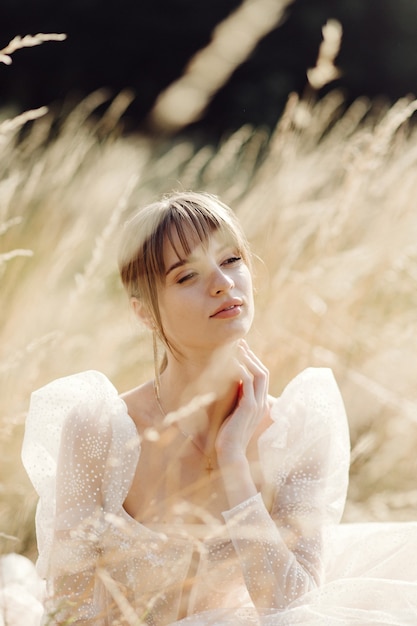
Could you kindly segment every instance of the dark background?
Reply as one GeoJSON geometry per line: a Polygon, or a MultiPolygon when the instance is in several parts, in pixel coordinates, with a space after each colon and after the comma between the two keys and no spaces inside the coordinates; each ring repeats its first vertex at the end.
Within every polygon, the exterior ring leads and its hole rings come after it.
{"type": "MultiPolygon", "coordinates": [[[[110,87],[113,94],[130,86],[136,95],[126,114],[127,128],[138,130],[160,91],[181,74],[192,54],[208,43],[213,27],[240,4],[240,0],[101,0],[2,0],[0,11],[0,47],[4,47],[15,35],[55,32],[67,32],[68,40],[62,43],[51,43],[15,52],[12,66],[0,65],[0,106],[14,104],[18,110],[79,99],[100,87],[110,87]]],[[[342,77],[331,85],[344,88],[347,102],[360,95],[385,96],[391,101],[403,95],[417,92],[417,0],[297,0],[289,8],[284,22],[260,42],[252,56],[238,68],[227,85],[218,93],[198,127],[214,137],[248,123],[273,127],[291,91],[301,92],[306,85],[306,69],[314,65],[321,37],[321,28],[330,17],[340,20],[344,31],[342,49],[337,62],[343,73],[342,77]]]]}

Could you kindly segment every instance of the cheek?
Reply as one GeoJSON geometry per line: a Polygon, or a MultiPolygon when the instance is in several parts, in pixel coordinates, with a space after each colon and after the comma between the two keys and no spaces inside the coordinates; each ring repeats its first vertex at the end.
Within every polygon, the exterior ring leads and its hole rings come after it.
{"type": "Polygon", "coordinates": [[[244,282],[244,286],[243,290],[244,290],[246,295],[252,318],[253,320],[254,314],[254,290],[253,285],[252,276],[248,268],[245,269],[245,274],[243,278],[244,282]]]}
{"type": "Polygon", "coordinates": [[[247,266],[243,266],[239,274],[239,278],[241,285],[242,290],[253,298],[253,282],[251,272],[247,266]]]}
{"type": "Polygon", "coordinates": [[[254,319],[255,313],[254,301],[253,292],[251,291],[250,297],[248,297],[249,313],[250,321],[251,325],[254,319]]]}
{"type": "Polygon", "coordinates": [[[187,316],[192,314],[190,303],[184,293],[181,298],[176,298],[165,297],[160,300],[160,313],[162,326],[167,335],[173,333],[178,332],[186,323],[187,316]]]}

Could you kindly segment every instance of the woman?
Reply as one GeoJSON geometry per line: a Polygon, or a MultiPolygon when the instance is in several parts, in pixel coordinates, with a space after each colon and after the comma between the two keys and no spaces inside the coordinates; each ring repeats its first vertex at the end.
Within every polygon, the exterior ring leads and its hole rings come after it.
{"type": "MultiPolygon", "coordinates": [[[[307,369],[291,382],[278,400],[268,396],[268,372],[245,341],[254,315],[250,250],[233,212],[212,195],[178,192],[136,213],[125,226],[120,257],[120,274],[136,315],[153,333],[156,367],[155,378],[120,396],[106,377],[98,372],[86,372],[55,381],[32,395],[23,448],[23,460],[40,498],[37,515],[38,571],[46,580],[48,589],[44,623],[115,624],[223,624],[312,624],[337,623],[392,623],[372,620],[374,610],[396,618],[407,599],[401,620],[417,607],[409,598],[408,582],[390,580],[378,607],[367,596],[358,598],[356,572],[374,566],[373,554],[355,564],[354,576],[349,569],[353,561],[343,561],[351,536],[334,540],[334,528],[340,521],[346,494],[349,459],[348,433],[342,400],[330,371],[323,369],[307,369]],[[342,587],[334,572],[342,573],[341,562],[346,566],[342,587]],[[162,362],[158,364],[157,345],[165,347],[162,362]],[[331,562],[338,545],[337,567],[331,562]]],[[[385,539],[377,543],[377,551],[391,550],[385,539]]],[[[371,578],[366,588],[371,595],[377,588],[371,578]]]]}

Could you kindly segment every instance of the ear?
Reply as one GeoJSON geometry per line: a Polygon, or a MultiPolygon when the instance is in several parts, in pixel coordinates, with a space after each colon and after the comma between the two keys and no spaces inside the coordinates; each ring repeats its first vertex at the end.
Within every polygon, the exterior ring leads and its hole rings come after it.
{"type": "Polygon", "coordinates": [[[150,314],[148,309],[139,299],[135,297],[131,297],[131,304],[135,315],[148,329],[152,331],[155,327],[154,322],[150,314]]]}

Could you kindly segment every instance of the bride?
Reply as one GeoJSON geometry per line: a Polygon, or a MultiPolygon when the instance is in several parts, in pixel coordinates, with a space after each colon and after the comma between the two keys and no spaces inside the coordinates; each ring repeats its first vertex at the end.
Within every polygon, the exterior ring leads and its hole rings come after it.
{"type": "Polygon", "coordinates": [[[123,228],[119,272],[135,314],[154,336],[155,378],[120,395],[104,375],[93,370],[57,380],[32,394],[22,453],[25,467],[40,497],[36,518],[39,555],[36,569],[47,584],[43,624],[130,625],[146,624],[232,625],[417,624],[417,559],[408,557],[417,547],[417,525],[339,525],[345,501],[349,466],[349,436],[343,402],[330,370],[309,368],[297,376],[276,400],[268,395],[268,371],[246,342],[254,314],[250,248],[232,211],[213,195],[189,192],[172,194],[134,214],[123,228]]]}

